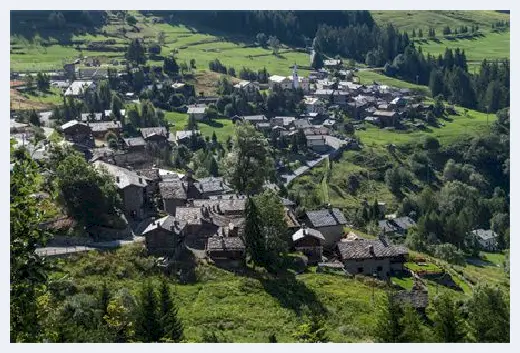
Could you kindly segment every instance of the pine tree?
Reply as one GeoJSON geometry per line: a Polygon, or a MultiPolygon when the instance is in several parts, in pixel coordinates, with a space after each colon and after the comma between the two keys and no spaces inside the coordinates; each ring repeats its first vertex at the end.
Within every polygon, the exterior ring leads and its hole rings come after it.
{"type": "Polygon", "coordinates": [[[471,336],[475,342],[483,343],[494,342],[510,342],[510,319],[509,298],[505,297],[503,292],[498,288],[482,287],[475,288],[473,296],[468,303],[468,312],[469,310],[468,320],[471,336]]]}
{"type": "Polygon", "coordinates": [[[425,341],[424,327],[419,316],[414,308],[410,305],[406,305],[403,311],[403,316],[400,321],[402,328],[402,332],[399,338],[400,342],[409,343],[421,343],[425,341]]]}
{"type": "Polygon", "coordinates": [[[160,319],[158,316],[157,309],[158,305],[155,291],[151,283],[147,282],[143,286],[141,290],[139,305],[136,321],[136,328],[135,335],[137,339],[143,342],[158,342],[162,336],[162,332],[160,324],[160,319]]]}
{"type": "Polygon", "coordinates": [[[464,342],[466,334],[465,331],[465,324],[455,303],[447,293],[445,293],[435,298],[434,303],[435,312],[433,318],[433,323],[436,339],[440,342],[455,343],[464,342]]]}
{"type": "Polygon", "coordinates": [[[246,204],[245,212],[246,222],[244,230],[244,242],[246,246],[246,251],[254,265],[264,265],[265,249],[265,243],[261,231],[261,221],[257,207],[252,198],[248,198],[246,204]]]}
{"type": "Polygon", "coordinates": [[[271,343],[278,343],[277,339],[276,334],[272,333],[274,334],[270,334],[268,338],[270,344],[271,343]]]}
{"type": "Polygon", "coordinates": [[[395,343],[400,342],[400,338],[402,330],[401,318],[403,315],[402,309],[396,301],[392,293],[388,292],[383,303],[379,308],[377,315],[377,320],[374,335],[378,342],[391,343],[395,343]]]}
{"type": "Polygon", "coordinates": [[[214,132],[216,131],[213,131],[212,138],[213,145],[216,146],[218,142],[216,133],[214,132]]]}
{"type": "Polygon", "coordinates": [[[110,292],[107,285],[107,284],[105,280],[102,287],[100,292],[99,303],[99,308],[104,322],[104,318],[106,314],[107,315],[108,306],[110,299],[110,292]]]}
{"type": "Polygon", "coordinates": [[[210,156],[209,159],[208,171],[210,175],[216,177],[219,175],[218,164],[214,156],[210,156]]]}
{"type": "Polygon", "coordinates": [[[161,284],[160,291],[160,310],[159,315],[161,327],[163,331],[163,335],[162,340],[167,341],[180,342],[183,338],[183,326],[181,322],[178,317],[178,313],[177,308],[174,303],[169,287],[166,281],[164,279],[161,284]]]}

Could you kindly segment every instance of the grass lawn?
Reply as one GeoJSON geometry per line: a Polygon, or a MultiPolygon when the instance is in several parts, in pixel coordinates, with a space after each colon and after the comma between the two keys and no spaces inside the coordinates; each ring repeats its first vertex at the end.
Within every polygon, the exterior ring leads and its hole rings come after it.
{"type": "Polygon", "coordinates": [[[443,38],[436,42],[430,40],[425,43],[416,43],[417,47],[421,46],[424,52],[437,56],[440,54],[444,54],[446,48],[459,48],[464,50],[469,63],[477,67],[479,66],[483,59],[501,59],[510,57],[510,32],[504,32],[502,33],[489,33],[482,37],[474,39],[462,39],[448,40],[443,38]]]}
{"type": "Polygon", "coordinates": [[[489,114],[478,112],[473,110],[469,110],[466,116],[464,112],[464,108],[455,107],[459,115],[451,116],[452,121],[440,119],[439,122],[442,122],[446,125],[442,127],[428,127],[426,131],[419,130],[411,131],[394,131],[382,129],[366,124],[366,130],[358,130],[356,133],[364,144],[371,146],[378,145],[396,144],[413,142],[417,141],[424,136],[430,135],[438,138],[441,144],[453,142],[459,139],[463,136],[474,135],[484,132],[488,127],[488,121],[490,125],[497,117],[493,114],[489,114]]]}
{"type": "Polygon", "coordinates": [[[359,71],[355,74],[360,78],[360,84],[373,84],[374,81],[378,83],[378,84],[387,85],[395,87],[402,88],[415,89],[421,91],[425,95],[431,95],[429,88],[426,86],[413,84],[394,78],[386,76],[384,74],[373,71],[369,71],[363,70],[364,71],[359,71]]]}
{"type": "MultiPolygon", "coordinates": [[[[221,118],[211,121],[198,121],[198,127],[204,137],[205,136],[212,137],[213,131],[216,133],[218,141],[222,143],[226,141],[229,136],[233,137],[235,132],[234,126],[231,119],[226,118],[221,118]]],[[[165,116],[168,122],[175,124],[175,126],[170,127],[170,132],[174,133],[178,130],[183,130],[187,123],[188,115],[183,113],[171,112],[165,112],[165,116]]]]}
{"type": "Polygon", "coordinates": [[[486,252],[482,251],[480,255],[487,261],[491,262],[496,265],[503,268],[505,256],[503,253],[486,252]]]}
{"type": "Polygon", "coordinates": [[[407,31],[410,36],[412,30],[422,28],[426,35],[428,27],[434,27],[437,34],[442,34],[442,30],[447,24],[452,29],[464,25],[470,27],[473,25],[478,25],[480,30],[486,32],[491,30],[491,24],[497,21],[509,21],[510,15],[490,10],[453,11],[433,10],[386,10],[382,11],[370,11],[377,24],[385,24],[390,23],[397,27],[400,31],[407,31]]]}
{"type": "Polygon", "coordinates": [[[414,262],[406,262],[405,265],[405,267],[413,271],[439,271],[440,273],[441,269],[438,266],[432,263],[426,263],[425,265],[421,266],[414,262]]]}

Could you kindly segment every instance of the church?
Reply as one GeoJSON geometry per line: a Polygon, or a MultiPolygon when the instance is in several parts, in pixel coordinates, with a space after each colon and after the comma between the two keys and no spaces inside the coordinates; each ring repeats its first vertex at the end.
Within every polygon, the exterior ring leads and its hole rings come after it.
{"type": "Polygon", "coordinates": [[[274,86],[276,85],[280,86],[283,90],[302,88],[304,93],[308,93],[310,89],[310,85],[308,77],[302,77],[298,76],[298,70],[297,65],[294,65],[293,70],[293,76],[284,76],[274,75],[269,77],[269,88],[272,92],[274,86]]]}

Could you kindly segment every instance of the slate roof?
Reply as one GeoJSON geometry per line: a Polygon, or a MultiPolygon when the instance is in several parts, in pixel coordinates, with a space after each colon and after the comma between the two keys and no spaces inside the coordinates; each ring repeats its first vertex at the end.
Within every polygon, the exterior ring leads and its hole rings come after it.
{"type": "Polygon", "coordinates": [[[207,107],[204,105],[200,106],[188,106],[187,114],[204,114],[206,111],[207,107]]]}
{"type": "Polygon", "coordinates": [[[331,209],[333,210],[325,209],[310,211],[306,211],[306,216],[309,220],[311,224],[314,228],[330,226],[343,225],[347,224],[347,221],[344,216],[342,212],[336,208],[331,209]]]}
{"type": "Polygon", "coordinates": [[[64,94],[65,96],[69,95],[73,95],[76,96],[80,94],[80,91],[85,92],[85,90],[95,84],[91,81],[74,81],[67,89],[65,93],[64,94]]]}
{"type": "Polygon", "coordinates": [[[398,303],[402,305],[409,304],[413,307],[417,309],[425,309],[428,305],[428,293],[426,290],[418,289],[414,289],[412,290],[403,290],[399,291],[394,294],[394,298],[398,303]]]}
{"type": "Polygon", "coordinates": [[[186,227],[186,222],[179,220],[174,217],[170,215],[157,220],[148,225],[148,227],[143,231],[143,235],[145,235],[151,231],[156,229],[161,228],[174,233],[178,234],[186,227]]]}
{"type": "Polygon", "coordinates": [[[411,218],[407,216],[402,217],[396,218],[392,220],[398,227],[404,230],[408,230],[409,228],[414,226],[416,225],[415,221],[411,218]]]}
{"type": "Polygon", "coordinates": [[[267,118],[264,116],[266,115],[253,115],[249,116],[240,116],[241,119],[245,121],[254,122],[263,122],[267,121],[267,118]]]}
{"type": "Polygon", "coordinates": [[[312,127],[312,125],[309,120],[310,119],[295,119],[293,123],[294,123],[294,126],[298,129],[303,129],[307,128],[312,127]]]}
{"type": "Polygon", "coordinates": [[[107,122],[88,123],[94,133],[95,132],[107,131],[110,129],[121,129],[122,127],[121,122],[119,121],[105,121],[107,122]]]}
{"type": "Polygon", "coordinates": [[[61,129],[64,130],[65,130],[76,125],[82,125],[87,126],[86,124],[78,122],[77,120],[71,120],[61,126],[61,129]]]}
{"type": "Polygon", "coordinates": [[[492,230],[477,229],[472,231],[472,234],[482,239],[483,240],[488,240],[493,239],[498,237],[498,235],[492,230]]]}
{"type": "Polygon", "coordinates": [[[178,130],[180,131],[176,131],[176,140],[180,140],[191,137],[193,134],[198,135],[200,134],[200,130],[178,130]]]}
{"type": "Polygon", "coordinates": [[[116,184],[118,188],[123,189],[130,186],[146,187],[149,179],[143,176],[138,175],[136,172],[128,170],[128,169],[113,165],[100,161],[96,161],[94,164],[96,168],[105,168],[109,174],[113,176],[116,184]]]}
{"type": "Polygon", "coordinates": [[[246,201],[245,197],[240,199],[194,199],[193,203],[195,207],[209,207],[210,209],[217,208],[224,212],[235,211],[245,211],[246,201]]]}
{"type": "Polygon", "coordinates": [[[172,179],[159,183],[159,192],[163,199],[183,199],[183,200],[187,199],[187,194],[182,182],[180,179],[176,178],[177,179],[172,179]]]}
{"type": "Polygon", "coordinates": [[[273,118],[272,117],[271,122],[274,124],[284,126],[288,126],[292,124],[295,120],[296,119],[295,117],[287,116],[278,116],[273,118]]]}
{"type": "Polygon", "coordinates": [[[221,195],[209,196],[210,201],[211,200],[230,199],[246,199],[246,197],[245,195],[227,194],[225,195],[221,195]]]}
{"type": "Polygon", "coordinates": [[[408,251],[405,247],[386,244],[379,240],[370,240],[359,238],[361,239],[355,240],[341,241],[337,243],[338,250],[343,261],[353,259],[365,259],[378,258],[395,257],[408,254],[408,251]],[[370,246],[373,246],[373,254],[370,253],[370,246]]]}
{"type": "Polygon", "coordinates": [[[329,96],[334,94],[334,90],[332,89],[317,89],[314,94],[317,95],[325,96],[329,96]]]}
{"type": "Polygon", "coordinates": [[[177,207],[175,212],[176,214],[175,218],[179,220],[180,221],[184,221],[188,225],[202,225],[202,217],[203,219],[202,209],[199,207],[177,207]]]}
{"type": "Polygon", "coordinates": [[[207,251],[223,251],[227,250],[231,251],[236,250],[245,250],[245,245],[241,238],[237,237],[209,237],[207,243],[207,251]]]}
{"type": "Polygon", "coordinates": [[[167,129],[164,127],[150,127],[146,128],[141,128],[140,131],[144,139],[146,139],[151,136],[154,135],[160,135],[166,137],[167,135],[167,129]]]}
{"type": "Polygon", "coordinates": [[[379,220],[378,223],[379,228],[383,231],[386,232],[394,232],[399,230],[398,227],[388,220],[379,220]]]}
{"type": "Polygon", "coordinates": [[[153,168],[149,169],[140,169],[135,172],[139,175],[142,175],[151,180],[158,180],[160,179],[159,170],[156,168],[153,168]]]}
{"type": "Polygon", "coordinates": [[[311,228],[300,228],[292,235],[292,239],[294,242],[298,240],[308,236],[325,241],[325,238],[322,233],[315,229],[311,228]]]}
{"type": "Polygon", "coordinates": [[[130,138],[125,138],[124,141],[126,146],[129,147],[146,146],[146,142],[143,137],[134,137],[130,138]]]}
{"type": "Polygon", "coordinates": [[[295,206],[296,204],[292,200],[285,198],[281,198],[281,201],[284,206],[295,206]]]}
{"type": "Polygon", "coordinates": [[[14,120],[15,119],[10,119],[10,128],[13,129],[18,129],[27,127],[30,125],[23,123],[19,123],[14,120]]]}
{"type": "Polygon", "coordinates": [[[208,177],[206,178],[200,178],[198,184],[200,185],[199,189],[203,192],[214,192],[218,191],[227,192],[233,190],[224,182],[224,178],[220,177],[208,177]]]}

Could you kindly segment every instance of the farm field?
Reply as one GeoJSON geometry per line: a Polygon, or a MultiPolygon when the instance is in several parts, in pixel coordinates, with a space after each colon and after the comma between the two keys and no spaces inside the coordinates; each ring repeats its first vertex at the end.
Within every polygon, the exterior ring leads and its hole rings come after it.
{"type": "Polygon", "coordinates": [[[407,30],[410,34],[412,30],[422,28],[424,32],[430,26],[435,28],[437,32],[442,33],[443,26],[457,27],[463,25],[471,27],[471,25],[478,25],[480,29],[486,32],[491,30],[491,24],[497,21],[509,21],[509,15],[490,10],[479,11],[473,10],[467,10],[463,11],[453,10],[448,11],[436,10],[372,10],[371,13],[374,19],[377,24],[384,24],[391,23],[396,26],[401,30],[407,30]]]}
{"type": "MultiPolygon", "coordinates": [[[[226,141],[228,137],[233,137],[235,131],[234,126],[232,120],[225,118],[219,118],[212,121],[206,121],[208,122],[201,121],[197,123],[202,135],[211,138],[214,131],[218,140],[222,143],[226,141]]],[[[188,118],[187,114],[172,112],[166,112],[165,115],[167,120],[171,123],[175,124],[175,126],[170,127],[170,132],[174,133],[178,130],[183,130],[187,123],[188,118]]]]}
{"type": "Polygon", "coordinates": [[[456,39],[450,40],[442,38],[439,41],[423,40],[427,43],[421,42],[416,42],[417,46],[422,48],[424,52],[437,56],[440,54],[444,54],[446,48],[459,48],[464,50],[470,67],[470,73],[472,67],[475,69],[479,67],[482,60],[486,59],[490,60],[497,59],[504,59],[510,57],[510,32],[496,33],[488,33],[483,37],[472,39],[456,39]]]}
{"type": "Polygon", "coordinates": [[[488,127],[488,123],[491,124],[497,117],[493,114],[487,114],[468,109],[467,116],[464,111],[464,108],[456,107],[458,115],[449,117],[452,121],[440,119],[446,125],[439,127],[432,127],[428,126],[426,130],[418,130],[411,132],[401,132],[382,129],[366,124],[366,130],[358,130],[356,133],[361,139],[363,143],[369,146],[407,143],[417,141],[420,137],[430,135],[438,138],[441,144],[453,142],[467,135],[474,135],[485,131],[488,127]]]}
{"type": "Polygon", "coordinates": [[[360,84],[369,85],[375,82],[382,85],[387,85],[400,88],[405,88],[417,90],[421,91],[425,95],[429,95],[431,94],[428,86],[418,85],[410,83],[400,80],[396,78],[385,76],[384,74],[369,70],[359,70],[356,74],[360,79],[360,84]]]}

